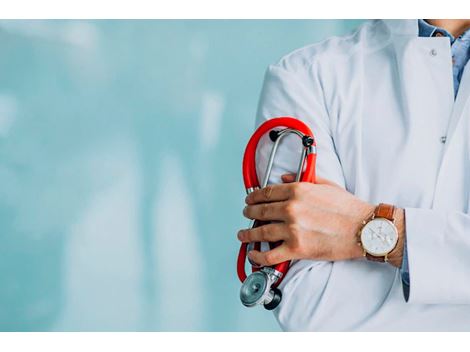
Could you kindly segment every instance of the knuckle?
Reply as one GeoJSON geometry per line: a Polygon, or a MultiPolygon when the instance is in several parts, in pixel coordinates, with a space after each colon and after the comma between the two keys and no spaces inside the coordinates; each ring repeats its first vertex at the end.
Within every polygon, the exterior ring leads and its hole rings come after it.
{"type": "Polygon", "coordinates": [[[302,251],[303,246],[302,244],[302,240],[301,231],[298,225],[294,224],[290,224],[288,228],[289,234],[290,234],[289,238],[289,242],[290,246],[289,246],[293,252],[300,254],[302,251]]]}
{"type": "Polygon", "coordinates": [[[309,184],[305,182],[297,182],[292,184],[291,193],[292,197],[295,198],[299,198],[305,194],[308,189],[309,184]]]}
{"type": "Polygon", "coordinates": [[[300,229],[298,225],[296,224],[289,224],[288,226],[288,230],[289,236],[291,240],[299,241],[300,237],[300,229]]]}
{"type": "Polygon", "coordinates": [[[292,220],[295,219],[297,211],[297,203],[294,201],[290,201],[286,202],[284,210],[287,217],[287,218],[292,220]]]}
{"type": "Polygon", "coordinates": [[[266,218],[269,213],[269,205],[267,204],[262,204],[260,207],[260,218],[262,219],[266,218]]]}
{"type": "Polygon", "coordinates": [[[267,227],[268,226],[261,226],[259,229],[259,240],[261,241],[265,241],[267,240],[269,235],[269,231],[267,227]]]}
{"type": "Polygon", "coordinates": [[[269,185],[262,189],[262,194],[264,198],[264,199],[269,201],[271,198],[273,190],[273,187],[270,185],[269,185]]]}
{"type": "Polygon", "coordinates": [[[291,194],[291,198],[298,198],[301,194],[301,185],[302,183],[297,182],[292,184],[290,192],[291,194]]]}
{"type": "Polygon", "coordinates": [[[266,252],[264,256],[264,260],[266,265],[271,265],[276,264],[277,255],[275,253],[271,252],[266,252]]]}

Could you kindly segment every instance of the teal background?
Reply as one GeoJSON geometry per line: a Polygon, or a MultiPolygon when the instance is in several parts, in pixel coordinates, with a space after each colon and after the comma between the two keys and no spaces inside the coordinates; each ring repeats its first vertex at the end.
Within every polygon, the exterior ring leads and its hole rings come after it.
{"type": "Polygon", "coordinates": [[[259,331],[279,329],[271,313],[260,308],[246,309],[239,302],[235,263],[238,246],[236,231],[249,223],[242,216],[244,192],[241,176],[241,158],[245,144],[253,128],[257,102],[266,66],[290,51],[329,36],[347,33],[361,22],[357,20],[205,20],[143,21],[0,21],[0,331],[187,330],[248,330],[259,331]]]}

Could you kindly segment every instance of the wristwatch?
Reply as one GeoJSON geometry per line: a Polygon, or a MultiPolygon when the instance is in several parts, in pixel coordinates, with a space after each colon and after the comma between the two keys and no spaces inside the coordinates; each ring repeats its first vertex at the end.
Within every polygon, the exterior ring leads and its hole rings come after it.
{"type": "Polygon", "coordinates": [[[387,262],[389,254],[397,247],[398,239],[398,231],[394,220],[395,207],[392,205],[381,203],[375,209],[373,214],[367,219],[363,221],[363,225],[358,234],[358,240],[360,245],[362,246],[364,255],[368,260],[380,262],[387,262]]]}

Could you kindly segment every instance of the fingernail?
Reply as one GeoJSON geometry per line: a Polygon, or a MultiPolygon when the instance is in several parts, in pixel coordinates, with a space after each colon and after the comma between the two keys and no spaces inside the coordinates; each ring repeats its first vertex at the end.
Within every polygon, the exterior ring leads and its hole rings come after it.
{"type": "Polygon", "coordinates": [[[238,238],[241,242],[243,238],[243,230],[240,230],[237,235],[238,238]]]}
{"type": "Polygon", "coordinates": [[[248,194],[245,198],[245,203],[247,204],[249,199],[249,195],[248,194]]]}

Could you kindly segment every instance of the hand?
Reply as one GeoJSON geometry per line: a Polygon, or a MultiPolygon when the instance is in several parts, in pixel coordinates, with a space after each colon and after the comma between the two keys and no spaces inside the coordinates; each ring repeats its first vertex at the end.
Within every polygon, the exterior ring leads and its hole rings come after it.
{"type": "Polygon", "coordinates": [[[239,240],[243,242],[267,242],[284,241],[281,245],[269,251],[263,252],[253,250],[248,253],[250,259],[263,266],[273,265],[290,259],[344,260],[362,257],[363,252],[357,241],[357,233],[361,226],[361,222],[373,213],[375,206],[361,200],[338,185],[327,180],[318,178],[316,184],[301,182],[294,182],[294,175],[283,175],[284,184],[270,185],[264,188],[253,192],[247,196],[246,201],[247,205],[243,212],[247,218],[265,221],[278,221],[249,230],[241,230],[238,234],[239,240]]]}

